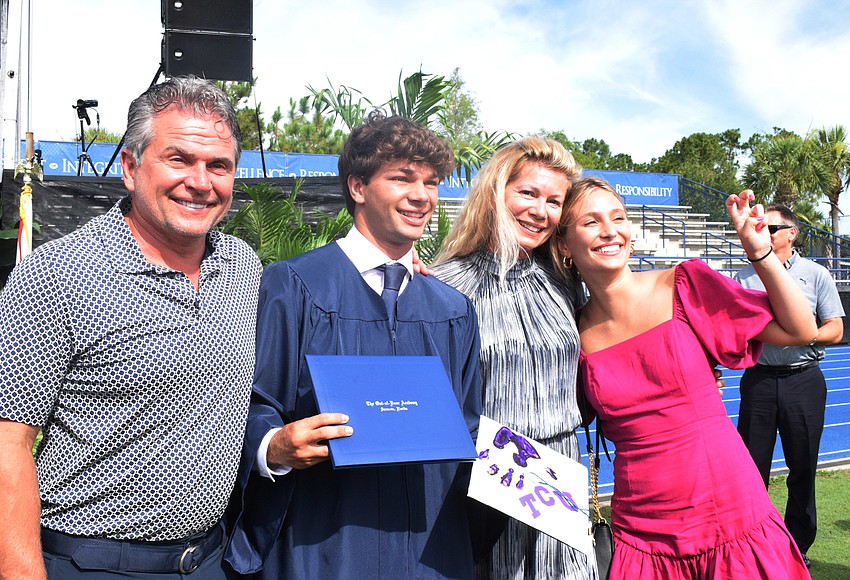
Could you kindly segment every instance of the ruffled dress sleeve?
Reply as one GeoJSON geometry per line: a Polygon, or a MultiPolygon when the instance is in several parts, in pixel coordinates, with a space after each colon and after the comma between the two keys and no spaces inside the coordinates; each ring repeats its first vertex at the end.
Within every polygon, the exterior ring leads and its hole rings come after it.
{"type": "Polygon", "coordinates": [[[739,283],[713,270],[703,260],[693,259],[676,266],[675,274],[676,316],[684,318],[692,328],[707,352],[716,362],[733,369],[749,368],[756,363],[762,350],[762,343],[754,339],[774,318],[766,292],[743,288],[739,283]]]}

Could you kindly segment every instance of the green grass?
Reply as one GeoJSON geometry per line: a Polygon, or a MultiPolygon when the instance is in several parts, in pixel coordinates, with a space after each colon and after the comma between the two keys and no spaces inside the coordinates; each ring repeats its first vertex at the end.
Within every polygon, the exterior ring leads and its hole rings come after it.
{"type": "MultiPolygon", "coordinates": [[[[815,542],[807,554],[812,562],[811,572],[813,580],[850,579],[850,470],[818,471],[816,486],[816,499],[818,511],[818,530],[815,542]]],[[[771,478],[768,491],[772,500],[783,515],[787,499],[786,476],[771,478]]]]}
{"type": "MultiPolygon", "coordinates": [[[[811,572],[813,580],[845,580],[850,578],[850,470],[818,471],[816,487],[818,514],[818,531],[815,543],[808,551],[808,555],[812,562],[811,572]]],[[[768,492],[773,502],[783,515],[787,499],[786,476],[771,477],[768,492]]],[[[603,515],[610,523],[610,506],[602,506],[603,515]]]]}

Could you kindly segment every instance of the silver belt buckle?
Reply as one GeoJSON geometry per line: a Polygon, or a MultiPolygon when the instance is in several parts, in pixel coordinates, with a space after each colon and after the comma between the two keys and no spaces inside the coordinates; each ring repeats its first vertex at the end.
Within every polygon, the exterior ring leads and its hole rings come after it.
{"type": "Polygon", "coordinates": [[[186,548],[181,555],[178,566],[178,572],[182,574],[188,574],[193,572],[198,568],[198,564],[193,562],[188,569],[185,566],[185,560],[187,556],[190,556],[194,553],[198,546],[194,545],[186,548]]]}

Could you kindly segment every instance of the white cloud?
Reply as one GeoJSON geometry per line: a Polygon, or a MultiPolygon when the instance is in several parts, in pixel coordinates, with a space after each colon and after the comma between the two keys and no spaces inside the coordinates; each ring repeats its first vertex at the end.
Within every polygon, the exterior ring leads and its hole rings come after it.
{"type": "Polygon", "coordinates": [[[843,72],[842,65],[850,59],[850,33],[842,28],[832,28],[833,21],[846,19],[846,10],[795,0],[744,2],[725,0],[721,2],[706,2],[706,9],[714,34],[721,38],[729,55],[730,77],[737,89],[737,96],[753,110],[753,120],[761,131],[770,131],[775,125],[804,134],[811,128],[850,122],[850,110],[844,97],[850,89],[850,77],[843,72]]]}
{"type": "MultiPolygon", "coordinates": [[[[637,162],[660,156],[680,138],[697,131],[716,132],[739,126],[745,135],[777,125],[801,132],[822,124],[849,123],[845,98],[850,80],[837,65],[848,61],[849,39],[839,25],[849,9],[795,0],[736,2],[729,0],[650,0],[639,3],[581,0],[539,2],[492,0],[414,2],[410,0],[328,1],[323,2],[254,0],[254,72],[259,80],[255,92],[266,114],[307,93],[306,85],[324,88],[328,80],[361,89],[365,95],[380,103],[396,88],[399,71],[409,74],[421,68],[426,72],[447,75],[457,66],[479,104],[482,121],[486,129],[530,133],[540,129],[563,130],[574,139],[604,138],[615,152],[629,153],[637,162]]],[[[68,2],[64,0],[34,1],[33,124],[38,139],[71,139],[78,130],[72,105],[79,98],[99,99],[102,124],[113,131],[123,131],[128,103],[148,86],[160,61],[160,3],[143,0],[68,2]]]]}

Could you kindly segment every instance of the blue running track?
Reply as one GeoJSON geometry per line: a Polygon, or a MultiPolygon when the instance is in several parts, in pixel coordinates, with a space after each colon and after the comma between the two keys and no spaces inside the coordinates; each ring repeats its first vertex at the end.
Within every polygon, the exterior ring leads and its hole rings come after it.
{"type": "MultiPolygon", "coordinates": [[[[825,426],[819,453],[819,464],[825,466],[832,464],[846,462],[850,465],[850,345],[835,345],[827,348],[825,358],[821,363],[821,368],[825,376],[827,385],[827,402],[825,426]]],[[[728,415],[733,423],[737,423],[740,400],[739,384],[743,371],[723,368],[723,377],[726,383],[722,397],[728,415]]],[[[599,482],[599,494],[610,494],[613,490],[613,465],[608,462],[603,453],[601,459],[599,482]]],[[[773,471],[780,471],[786,468],[781,443],[778,436],[773,461],[773,471]]],[[[581,447],[585,447],[585,437],[582,428],[578,434],[581,447]]],[[[595,423],[591,428],[591,437],[595,442],[595,423]]],[[[587,466],[587,457],[586,452],[582,458],[587,466]]],[[[613,445],[609,443],[609,450],[613,453],[613,445]]]]}

